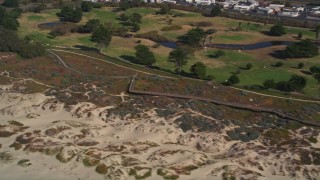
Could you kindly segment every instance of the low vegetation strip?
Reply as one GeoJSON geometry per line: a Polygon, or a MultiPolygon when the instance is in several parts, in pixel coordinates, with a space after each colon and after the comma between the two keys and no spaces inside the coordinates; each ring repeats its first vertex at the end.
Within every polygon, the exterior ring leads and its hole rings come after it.
{"type": "Polygon", "coordinates": [[[233,108],[247,110],[257,112],[261,112],[273,114],[286,119],[298,122],[305,125],[320,127],[320,124],[318,123],[307,122],[303,120],[295,118],[288,114],[284,112],[277,110],[269,108],[263,108],[259,107],[251,106],[235,103],[224,102],[216,100],[206,98],[202,97],[186,95],[174,94],[168,93],[154,92],[148,91],[134,90],[135,79],[137,75],[136,75],[132,77],[129,87],[128,92],[134,94],[144,95],[161,96],[169,97],[174,98],[187,99],[205,101],[213,103],[219,105],[221,105],[233,108]]]}

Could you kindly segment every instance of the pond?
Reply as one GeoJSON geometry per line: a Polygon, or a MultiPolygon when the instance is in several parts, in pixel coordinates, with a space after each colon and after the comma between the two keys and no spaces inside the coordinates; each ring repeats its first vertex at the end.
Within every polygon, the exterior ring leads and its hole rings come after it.
{"type": "Polygon", "coordinates": [[[285,41],[269,41],[265,42],[261,42],[253,44],[241,45],[243,44],[211,44],[211,47],[225,49],[245,50],[254,50],[269,47],[283,45],[290,45],[294,43],[295,42],[285,41]]]}
{"type": "Polygon", "coordinates": [[[64,22],[60,22],[59,21],[55,22],[51,22],[43,23],[38,25],[39,28],[48,29],[54,28],[59,26],[63,24],[64,24],[64,22]]]}
{"type": "Polygon", "coordinates": [[[165,47],[169,48],[176,49],[178,46],[176,42],[168,41],[163,41],[158,43],[165,47]]]}

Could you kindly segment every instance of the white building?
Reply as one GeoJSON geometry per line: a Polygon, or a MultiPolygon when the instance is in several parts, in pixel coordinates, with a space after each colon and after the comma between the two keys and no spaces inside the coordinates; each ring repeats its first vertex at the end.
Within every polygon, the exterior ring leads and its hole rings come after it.
{"type": "Polygon", "coordinates": [[[254,9],[255,7],[253,3],[249,2],[239,2],[234,6],[234,10],[243,11],[249,11],[254,9]]]}
{"type": "Polygon", "coordinates": [[[194,3],[200,5],[210,5],[215,3],[215,0],[186,0],[186,2],[190,3],[194,3]]]}
{"type": "Polygon", "coordinates": [[[257,10],[257,14],[271,14],[275,11],[273,9],[266,7],[267,8],[261,7],[259,7],[255,10],[257,10]]]}
{"type": "Polygon", "coordinates": [[[286,5],[281,4],[270,4],[268,7],[272,9],[280,8],[279,9],[286,7],[284,6],[286,5]]]}
{"type": "Polygon", "coordinates": [[[283,9],[280,13],[278,13],[279,16],[294,17],[298,17],[300,14],[300,12],[295,9],[291,8],[287,8],[283,9]]]}

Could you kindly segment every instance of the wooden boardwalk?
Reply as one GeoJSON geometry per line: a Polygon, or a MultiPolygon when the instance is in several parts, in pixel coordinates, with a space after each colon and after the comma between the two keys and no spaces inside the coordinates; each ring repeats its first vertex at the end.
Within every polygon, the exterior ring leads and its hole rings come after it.
{"type": "Polygon", "coordinates": [[[148,91],[134,90],[134,86],[136,77],[138,75],[136,75],[132,77],[129,87],[128,92],[134,94],[142,95],[161,96],[173,98],[186,99],[196,100],[214,103],[215,104],[229,107],[239,109],[247,110],[255,112],[261,112],[273,114],[278,116],[289,120],[298,122],[305,125],[320,127],[320,123],[307,122],[305,121],[292,116],[290,114],[280,111],[282,110],[278,110],[271,108],[265,108],[247,105],[245,105],[233,102],[232,103],[228,102],[225,102],[217,100],[201,97],[197,96],[185,95],[177,94],[165,93],[148,91]]]}

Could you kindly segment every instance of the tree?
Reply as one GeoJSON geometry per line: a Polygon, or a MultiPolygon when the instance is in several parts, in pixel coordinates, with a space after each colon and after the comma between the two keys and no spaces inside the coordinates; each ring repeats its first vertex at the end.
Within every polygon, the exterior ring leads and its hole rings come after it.
{"type": "Polygon", "coordinates": [[[307,81],[304,77],[296,75],[292,75],[289,81],[288,80],[289,86],[291,91],[300,91],[306,86],[307,82],[307,81]]]}
{"type": "Polygon", "coordinates": [[[112,36],[111,31],[106,27],[101,25],[96,29],[94,30],[91,37],[92,41],[98,43],[99,49],[100,49],[100,53],[102,53],[102,49],[105,47],[109,46],[110,42],[111,42],[112,36]]]}
{"type": "Polygon", "coordinates": [[[303,35],[300,31],[298,34],[298,38],[301,39],[302,39],[303,35]]]}
{"type": "Polygon", "coordinates": [[[319,45],[320,41],[320,25],[317,25],[315,29],[316,35],[316,41],[319,45]]]}
{"type": "Polygon", "coordinates": [[[129,18],[130,23],[133,24],[141,23],[142,21],[142,16],[138,13],[132,13],[129,18]]]}
{"type": "Polygon", "coordinates": [[[286,31],[284,27],[280,25],[276,25],[272,26],[269,32],[270,35],[273,36],[281,36],[286,34],[286,31]]]}
{"type": "Polygon", "coordinates": [[[91,19],[87,21],[85,25],[79,28],[78,31],[81,33],[90,33],[94,31],[94,30],[100,26],[100,20],[98,19],[91,19]]]}
{"type": "Polygon", "coordinates": [[[168,57],[169,62],[171,62],[175,63],[175,65],[176,69],[179,74],[181,73],[182,66],[183,66],[187,63],[188,57],[186,52],[182,48],[178,48],[174,50],[169,53],[169,59],[168,57]]]}
{"type": "Polygon", "coordinates": [[[218,5],[217,5],[213,6],[213,7],[210,14],[214,17],[220,15],[222,11],[220,6],[218,5]]]}
{"type": "Polygon", "coordinates": [[[304,67],[304,63],[299,63],[298,66],[299,69],[302,69],[304,67]]]}
{"type": "Polygon", "coordinates": [[[147,46],[141,45],[139,45],[135,47],[136,53],[135,52],[136,57],[135,62],[140,64],[150,66],[156,62],[155,56],[154,56],[153,52],[151,52],[147,46]]]}
{"type": "Polygon", "coordinates": [[[317,75],[316,73],[313,77],[318,81],[319,84],[320,82],[320,73],[319,73],[317,75]]]}
{"type": "Polygon", "coordinates": [[[131,9],[131,3],[127,0],[121,0],[119,4],[119,9],[124,11],[125,10],[129,9],[130,7],[131,9]]]}
{"type": "Polygon", "coordinates": [[[227,84],[228,85],[232,85],[236,84],[240,82],[240,80],[237,75],[231,75],[227,81],[226,85],[227,84]]]}
{"type": "Polygon", "coordinates": [[[81,6],[81,8],[83,12],[90,12],[92,10],[93,6],[91,2],[87,1],[82,1],[81,6]]]}
{"type": "Polygon", "coordinates": [[[267,81],[263,82],[263,86],[268,89],[269,88],[275,88],[276,84],[274,80],[273,79],[271,80],[265,80],[267,81]]]}
{"type": "Polygon", "coordinates": [[[14,8],[19,7],[19,0],[5,0],[3,4],[2,5],[7,7],[14,8]]]}
{"type": "Polygon", "coordinates": [[[190,73],[191,71],[197,78],[204,79],[206,76],[206,68],[205,64],[202,63],[202,62],[198,62],[194,64],[193,64],[190,69],[190,73]]]}
{"type": "Polygon", "coordinates": [[[189,30],[187,34],[186,35],[186,43],[192,46],[198,46],[200,42],[206,35],[203,29],[199,28],[197,28],[189,30]]]}
{"type": "Polygon", "coordinates": [[[139,24],[136,23],[132,25],[132,31],[135,32],[139,31],[140,29],[140,28],[139,24]]]}
{"type": "Polygon", "coordinates": [[[169,4],[161,4],[160,10],[156,13],[161,14],[167,14],[171,13],[171,8],[167,5],[169,4]]]}
{"type": "Polygon", "coordinates": [[[319,55],[318,48],[318,46],[310,40],[308,38],[307,40],[303,40],[299,42],[293,44],[286,47],[285,53],[284,53],[286,57],[291,58],[310,58],[319,55]]]}
{"type": "Polygon", "coordinates": [[[72,22],[73,22],[77,23],[81,21],[82,17],[82,10],[78,8],[74,9],[72,7],[66,6],[65,7],[64,6],[58,14],[57,12],[57,16],[61,17],[63,21],[72,22]]]}
{"type": "Polygon", "coordinates": [[[19,26],[19,24],[17,20],[8,16],[9,15],[5,15],[2,19],[2,22],[1,20],[0,25],[3,25],[3,27],[11,30],[17,30],[19,26]]]}
{"type": "Polygon", "coordinates": [[[320,66],[313,65],[315,66],[311,66],[309,70],[311,71],[309,72],[316,73],[320,73],[320,66]]]}
{"type": "Polygon", "coordinates": [[[22,39],[19,38],[16,32],[2,27],[0,25],[0,51],[5,52],[14,52],[18,53],[21,57],[26,58],[32,58],[44,55],[46,51],[42,45],[37,43],[32,43],[29,41],[22,39]]]}

